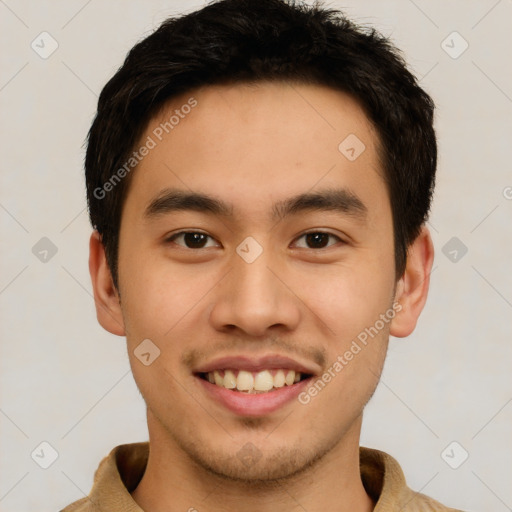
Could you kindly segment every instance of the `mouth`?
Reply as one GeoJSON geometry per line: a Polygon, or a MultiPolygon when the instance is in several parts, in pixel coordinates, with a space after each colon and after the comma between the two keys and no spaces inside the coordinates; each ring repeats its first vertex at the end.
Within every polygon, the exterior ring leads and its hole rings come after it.
{"type": "Polygon", "coordinates": [[[275,355],[270,355],[256,359],[243,356],[221,358],[194,370],[193,374],[206,396],[219,406],[234,413],[238,416],[257,417],[268,415],[292,402],[308,385],[315,375],[320,374],[320,368],[302,364],[287,357],[275,355]]]}
{"type": "Polygon", "coordinates": [[[229,369],[217,370],[206,372],[201,372],[196,375],[200,378],[216,386],[237,392],[248,394],[260,394],[274,392],[284,387],[288,387],[308,379],[314,375],[298,371],[282,368],[284,369],[265,369],[259,372],[237,369],[229,369]]]}

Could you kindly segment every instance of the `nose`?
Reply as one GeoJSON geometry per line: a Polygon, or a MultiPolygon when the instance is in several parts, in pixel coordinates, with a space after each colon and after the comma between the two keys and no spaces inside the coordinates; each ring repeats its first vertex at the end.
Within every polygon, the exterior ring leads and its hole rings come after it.
{"type": "Polygon", "coordinates": [[[214,304],[210,312],[210,321],[213,327],[218,330],[231,332],[238,329],[251,336],[258,337],[268,335],[270,331],[281,330],[286,331],[295,329],[300,322],[301,314],[301,301],[296,294],[301,290],[294,290],[293,283],[288,282],[285,264],[272,257],[272,250],[265,250],[253,263],[248,263],[236,253],[233,254],[231,269],[215,289],[214,304]]]}

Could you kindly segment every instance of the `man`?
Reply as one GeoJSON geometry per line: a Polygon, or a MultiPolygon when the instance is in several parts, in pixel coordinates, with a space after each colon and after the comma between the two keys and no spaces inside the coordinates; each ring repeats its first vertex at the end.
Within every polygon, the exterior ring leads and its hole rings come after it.
{"type": "Polygon", "coordinates": [[[95,229],[90,239],[90,269],[99,323],[109,332],[126,337],[133,375],[147,405],[149,442],[119,446],[100,464],[90,496],[67,507],[64,511],[295,511],[364,512],[454,510],[408,488],[398,463],[388,454],[359,446],[363,408],[376,388],[385,358],[389,335],[404,337],[411,333],[426,301],[433,258],[432,240],[425,226],[434,185],[436,153],[432,100],[418,85],[391,44],[376,32],[359,29],[337,12],[274,0],[224,0],[182,17],[170,20],[132,49],[121,68],[103,89],[89,139],[85,165],[90,216],[95,229]]]}

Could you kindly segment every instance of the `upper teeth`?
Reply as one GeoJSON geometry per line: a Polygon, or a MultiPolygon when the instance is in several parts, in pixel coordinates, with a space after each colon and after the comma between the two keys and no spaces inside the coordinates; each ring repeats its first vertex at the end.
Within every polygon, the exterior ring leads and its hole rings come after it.
{"type": "Polygon", "coordinates": [[[274,388],[280,388],[285,385],[291,385],[300,381],[302,373],[291,370],[282,369],[276,370],[265,370],[258,372],[251,372],[243,370],[217,370],[207,373],[207,378],[210,383],[229,389],[235,389],[249,393],[270,391],[274,388]]]}

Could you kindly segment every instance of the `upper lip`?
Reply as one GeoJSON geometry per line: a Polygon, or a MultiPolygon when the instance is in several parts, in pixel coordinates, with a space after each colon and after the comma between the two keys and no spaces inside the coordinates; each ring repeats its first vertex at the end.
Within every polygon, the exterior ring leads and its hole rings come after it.
{"type": "Polygon", "coordinates": [[[260,357],[241,356],[227,356],[215,359],[202,365],[195,369],[194,373],[207,373],[215,370],[230,369],[236,369],[256,372],[268,369],[288,369],[307,374],[316,375],[317,371],[315,368],[299,362],[286,356],[278,355],[268,355],[260,357]]]}

